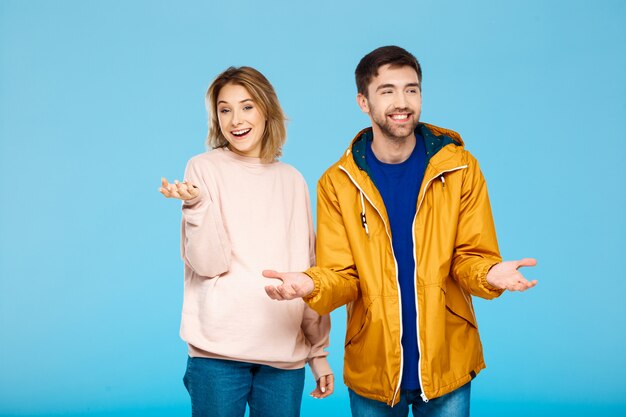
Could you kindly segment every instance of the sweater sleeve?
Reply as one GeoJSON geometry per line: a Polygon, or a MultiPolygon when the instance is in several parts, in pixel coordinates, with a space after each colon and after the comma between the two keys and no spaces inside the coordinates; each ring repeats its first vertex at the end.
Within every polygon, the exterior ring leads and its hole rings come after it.
{"type": "Polygon", "coordinates": [[[210,190],[211,180],[210,182],[208,167],[201,165],[208,163],[196,158],[189,160],[185,173],[185,179],[200,189],[200,193],[195,199],[183,201],[182,210],[181,252],[183,260],[191,269],[199,275],[207,277],[215,277],[228,271],[230,267],[231,257],[231,243],[224,226],[219,208],[212,197],[210,190]]]}
{"type": "Polygon", "coordinates": [[[332,371],[327,360],[328,353],[324,350],[329,346],[330,318],[328,314],[321,316],[306,305],[303,318],[302,327],[305,336],[311,344],[311,349],[307,360],[316,381],[322,376],[331,374],[332,371]]]}
{"type": "Polygon", "coordinates": [[[477,161],[468,152],[468,167],[463,181],[461,203],[454,254],[452,260],[452,275],[469,294],[488,299],[497,297],[504,291],[490,285],[486,280],[486,276],[490,268],[501,261],[494,224],[485,181],[477,161]]]}

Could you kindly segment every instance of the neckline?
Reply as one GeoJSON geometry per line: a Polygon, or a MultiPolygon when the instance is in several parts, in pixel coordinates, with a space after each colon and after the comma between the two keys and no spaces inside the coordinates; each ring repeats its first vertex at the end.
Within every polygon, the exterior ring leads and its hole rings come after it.
{"type": "Polygon", "coordinates": [[[268,166],[272,163],[263,163],[260,157],[253,157],[241,155],[235,152],[231,151],[228,147],[224,146],[225,147],[218,148],[227,158],[241,162],[251,166],[268,166]]]}

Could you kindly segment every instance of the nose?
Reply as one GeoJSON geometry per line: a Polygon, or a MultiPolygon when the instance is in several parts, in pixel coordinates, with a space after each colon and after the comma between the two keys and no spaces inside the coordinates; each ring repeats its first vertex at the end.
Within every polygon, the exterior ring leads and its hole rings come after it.
{"type": "Polygon", "coordinates": [[[236,110],[235,109],[232,113],[232,116],[231,123],[234,128],[242,123],[240,112],[236,110]]]}
{"type": "Polygon", "coordinates": [[[397,108],[403,108],[401,109],[408,107],[406,106],[407,102],[407,99],[404,92],[401,93],[396,95],[396,103],[395,103],[397,108]]]}

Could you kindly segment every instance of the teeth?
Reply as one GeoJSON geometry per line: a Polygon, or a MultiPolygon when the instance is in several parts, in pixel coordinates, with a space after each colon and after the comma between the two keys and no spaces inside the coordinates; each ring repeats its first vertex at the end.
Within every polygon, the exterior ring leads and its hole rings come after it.
{"type": "Polygon", "coordinates": [[[240,130],[232,131],[231,133],[236,136],[240,136],[245,134],[249,132],[252,129],[244,129],[240,130]]]}
{"type": "Polygon", "coordinates": [[[391,115],[391,118],[395,120],[405,120],[409,117],[408,116],[407,114],[403,114],[399,115],[391,115]]]}

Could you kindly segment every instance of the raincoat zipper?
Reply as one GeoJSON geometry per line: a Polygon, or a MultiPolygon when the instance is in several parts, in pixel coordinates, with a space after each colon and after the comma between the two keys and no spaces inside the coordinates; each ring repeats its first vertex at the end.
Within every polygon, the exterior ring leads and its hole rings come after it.
{"type": "MultiPolygon", "coordinates": [[[[414,292],[415,292],[416,318],[417,344],[419,357],[418,362],[418,374],[421,391],[422,391],[420,395],[424,403],[429,401],[424,392],[421,367],[422,363],[422,354],[420,346],[420,330],[419,319],[420,315],[419,310],[419,306],[417,296],[417,286],[416,284],[414,292]]],[[[426,193],[432,181],[439,177],[441,178],[443,187],[445,187],[445,180],[443,177],[444,174],[462,169],[466,169],[468,165],[463,165],[447,170],[442,171],[428,180],[424,188],[424,191],[416,209],[416,211],[412,227],[415,231],[415,224],[419,210],[423,202],[426,193]]],[[[412,233],[413,241],[413,252],[415,267],[415,282],[417,283],[417,270],[418,266],[417,261],[416,250],[415,233],[412,233]]]]}
{"type": "MultiPolygon", "coordinates": [[[[388,229],[387,223],[381,213],[371,200],[358,184],[354,178],[350,174],[343,166],[339,165],[340,169],[345,172],[355,186],[360,192],[374,208],[382,220],[385,226],[385,230],[389,240],[394,260],[396,281],[398,290],[398,298],[400,321],[400,340],[401,342],[403,332],[402,325],[402,309],[400,293],[400,285],[398,275],[398,266],[393,247],[392,239],[388,229]]],[[[397,386],[392,399],[392,404],[393,404],[400,389],[402,379],[403,367],[403,349],[400,341],[400,372],[397,386]]]]}

